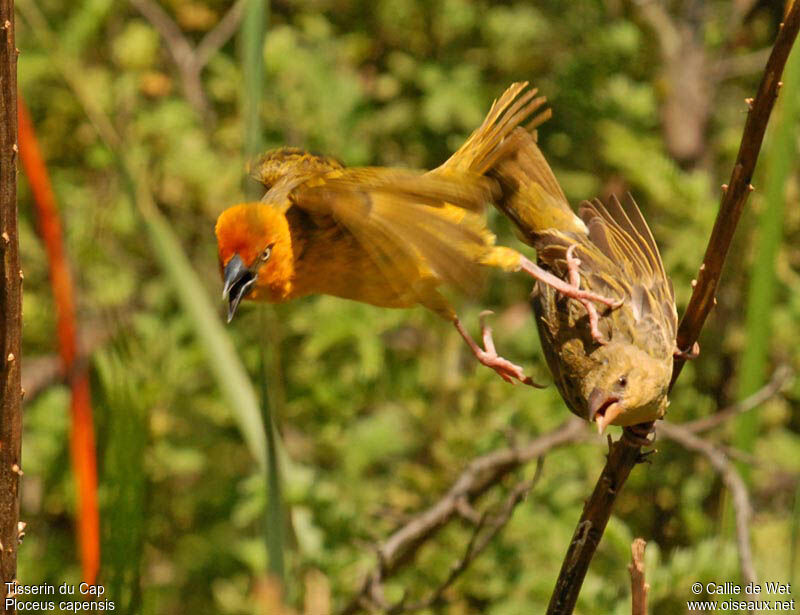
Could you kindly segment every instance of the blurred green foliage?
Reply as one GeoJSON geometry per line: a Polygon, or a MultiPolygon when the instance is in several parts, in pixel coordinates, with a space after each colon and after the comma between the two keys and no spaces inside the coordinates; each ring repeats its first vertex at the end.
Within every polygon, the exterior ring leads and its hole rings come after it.
{"type": "MultiPolygon", "coordinates": [[[[571,201],[628,190],[635,194],[653,228],[683,306],[716,212],[720,186],[729,176],[745,116],[744,97],[754,94],[762,65],[747,60],[773,41],[781,3],[759,3],[747,16],[737,16],[728,1],[669,3],[672,23],[691,28],[707,62],[710,108],[698,156],[681,159],[670,152],[662,112],[674,88],[659,46],[660,33],[635,4],[619,0],[542,1],[396,0],[286,0],[272,4],[263,52],[265,84],[260,116],[265,147],[289,144],[320,150],[350,163],[430,167],[442,162],[480,121],[492,100],[513,80],[531,80],[550,99],[555,117],[540,129],[541,144],[571,201]]],[[[158,259],[112,156],[29,22],[18,19],[19,78],[46,154],[63,214],[83,328],[107,331],[112,339],[92,353],[104,544],[101,580],[122,613],[251,613],[256,609],[258,580],[265,574],[263,475],[244,444],[231,409],[216,383],[195,327],[158,259]]],[[[349,597],[374,559],[368,545],[441,495],[470,458],[505,444],[509,428],[520,441],[556,427],[567,415],[556,391],[511,387],[467,357],[455,330],[424,310],[393,311],[316,296],[277,307],[261,319],[256,308],[245,309],[227,330],[251,374],[258,374],[261,345],[269,345],[270,400],[293,467],[285,477],[290,544],[286,554],[289,603],[300,605],[305,574],[316,568],[328,579],[336,604],[349,597]]],[[[212,57],[200,76],[206,111],[187,102],[180,73],[158,30],[130,5],[106,0],[38,0],[63,49],[80,59],[82,81],[114,123],[129,158],[147,170],[150,191],[213,302],[220,292],[212,223],[223,208],[243,199],[244,97],[241,41],[234,37],[212,57]]],[[[735,544],[729,532],[727,494],[707,462],[666,441],[650,463],[634,470],[588,575],[577,609],[584,614],[628,612],[627,565],[632,537],[645,536],[653,612],[683,614],[691,582],[738,580],[735,544]]],[[[603,464],[604,446],[585,442],[549,454],[542,479],[502,534],[449,591],[441,613],[506,615],[543,612],[582,504],[603,464]]],[[[71,517],[74,505],[67,449],[67,390],[59,384],[26,405],[22,513],[30,528],[20,555],[20,583],[78,581],[71,517]]],[[[800,384],[761,406],[749,482],[756,512],[751,532],[760,578],[789,581],[794,559],[800,384]]],[[[719,303],[701,339],[703,356],[687,367],[672,397],[669,420],[680,422],[706,415],[737,398],[739,360],[748,340],[744,317],[754,237],[767,202],[757,189],[744,219],[719,292],[719,303]]],[[[775,297],[761,311],[772,323],[767,374],[781,363],[800,370],[800,213],[796,162],[777,196],[787,201],[774,268],[775,297]]],[[[530,284],[524,276],[492,277],[480,302],[460,304],[464,321],[476,329],[479,310],[493,308],[497,346],[543,381],[547,376],[526,302],[530,284]]],[[[20,188],[22,258],[25,270],[25,355],[54,353],[54,319],[46,266],[23,178],[20,188]]],[[[469,538],[468,528],[453,526],[421,551],[416,562],[386,586],[390,598],[421,594],[444,575],[469,538]]],[[[163,6],[193,45],[215,26],[231,5],[221,0],[164,0],[163,6]]],[[[503,242],[515,243],[509,224],[490,211],[491,223],[503,242]]],[[[724,428],[709,437],[725,443],[731,434],[724,428]]],[[[785,128],[796,151],[797,124],[785,128]]]]}

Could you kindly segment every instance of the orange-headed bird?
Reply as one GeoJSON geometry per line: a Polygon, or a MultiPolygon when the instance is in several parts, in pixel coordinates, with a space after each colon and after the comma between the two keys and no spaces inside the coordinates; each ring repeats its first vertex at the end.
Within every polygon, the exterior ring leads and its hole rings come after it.
{"type": "MultiPolygon", "coordinates": [[[[450,304],[438,290],[443,285],[474,292],[484,267],[496,267],[508,272],[524,271],[584,305],[596,320],[595,302],[616,307],[618,303],[553,275],[511,248],[495,245],[495,236],[486,228],[483,207],[490,202],[506,199],[491,171],[532,135],[528,132],[549,117],[549,110],[534,116],[546,101],[524,83],[513,84],[492,106],[484,122],[444,164],[427,173],[391,168],[347,168],[336,160],[292,148],[282,148],[265,154],[253,166],[251,174],[268,189],[261,201],[235,205],[220,213],[215,229],[229,322],[242,300],[281,302],[311,294],[327,294],[385,307],[409,307],[420,303],[453,323],[477,359],[509,382],[534,383],[519,366],[497,355],[489,327],[483,324],[483,349],[467,333],[450,304]],[[526,129],[518,128],[533,116],[526,129]]],[[[586,227],[576,215],[555,211],[540,214],[546,219],[557,219],[567,228],[586,233],[586,227]]]]}

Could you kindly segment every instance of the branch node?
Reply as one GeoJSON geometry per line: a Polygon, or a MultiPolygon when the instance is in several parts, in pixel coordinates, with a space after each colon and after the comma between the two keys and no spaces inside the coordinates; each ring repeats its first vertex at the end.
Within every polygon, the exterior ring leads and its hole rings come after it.
{"type": "Polygon", "coordinates": [[[470,522],[476,525],[481,524],[481,516],[468,500],[466,496],[463,495],[456,499],[456,510],[461,517],[470,522]]]}

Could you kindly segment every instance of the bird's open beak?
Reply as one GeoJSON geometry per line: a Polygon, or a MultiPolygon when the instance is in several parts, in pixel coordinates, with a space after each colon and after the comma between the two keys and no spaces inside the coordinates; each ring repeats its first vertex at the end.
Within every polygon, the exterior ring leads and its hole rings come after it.
{"type": "Polygon", "coordinates": [[[228,301],[228,314],[227,321],[230,323],[235,314],[237,308],[242,299],[247,295],[258,276],[252,270],[245,266],[239,255],[235,254],[224,268],[224,286],[222,296],[224,300],[228,301]]]}
{"type": "Polygon", "coordinates": [[[596,422],[599,434],[603,434],[607,426],[612,423],[622,412],[624,408],[617,397],[611,395],[599,388],[595,388],[590,394],[588,399],[589,415],[589,421],[593,420],[596,422]]]}

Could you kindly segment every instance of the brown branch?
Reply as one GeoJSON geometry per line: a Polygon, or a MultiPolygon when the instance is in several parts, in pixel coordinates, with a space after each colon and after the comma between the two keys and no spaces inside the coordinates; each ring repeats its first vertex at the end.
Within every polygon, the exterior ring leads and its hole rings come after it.
{"type": "Polygon", "coordinates": [[[524,445],[491,452],[473,460],[459,476],[453,485],[442,498],[391,534],[376,550],[379,565],[367,575],[359,590],[340,612],[340,615],[350,615],[361,612],[370,606],[386,604],[382,596],[382,583],[413,558],[420,547],[454,518],[468,518],[462,511],[488,490],[499,483],[505,476],[534,459],[541,457],[551,450],[569,443],[583,439],[586,422],[572,417],[555,430],[524,445]]]}
{"type": "MultiPolygon", "coordinates": [[[[709,62],[700,32],[691,19],[674,20],[660,0],[634,3],[638,13],[649,26],[659,44],[662,63],[662,74],[660,78],[665,84],[663,100],[661,106],[662,133],[667,150],[677,160],[692,163],[701,158],[706,145],[705,132],[713,105],[709,86],[708,69],[709,62]]],[[[685,11],[692,8],[684,7],[685,11]]]]}
{"type": "Polygon", "coordinates": [[[683,426],[665,422],[658,425],[659,434],[678,443],[688,450],[699,453],[705,456],[716,471],[720,474],[723,481],[731,492],[736,521],[737,544],[740,568],[743,579],[748,583],[756,584],[756,575],[753,563],[749,535],[749,527],[752,509],[748,492],[745,484],[739,473],[723,451],[706,441],[700,438],[683,426]]]}
{"type": "MultiPolygon", "coordinates": [[[[762,81],[747,118],[740,148],[729,184],[723,195],[721,205],[691,299],[679,327],[677,338],[678,347],[685,350],[692,348],[715,301],[715,293],[735,229],[752,186],[750,182],[760,150],[767,124],[780,87],[780,77],[800,26],[800,2],[795,2],[785,18],[767,63],[762,81]]],[[[651,424],[637,426],[638,434],[631,428],[624,429],[622,438],[612,445],[607,462],[592,494],[585,507],[568,549],[547,611],[548,615],[567,615],[572,613],[588,567],[601,538],[617,495],[635,464],[641,460],[642,430],[652,428],[651,424]]],[[[749,557],[749,542],[741,542],[746,528],[738,530],[741,562],[745,576],[754,575],[749,557]]],[[[715,463],[728,462],[724,455],[692,434],[687,432],[703,451],[713,450],[715,463]]],[[[736,499],[742,497],[734,472],[726,471],[723,475],[736,499]]],[[[685,360],[676,355],[671,387],[679,375],[685,360]]],[[[737,515],[737,526],[742,524],[743,514],[737,515]]],[[[738,505],[742,511],[750,511],[740,501],[738,505]]]]}
{"type": "Polygon", "coordinates": [[[230,38],[235,32],[242,18],[246,0],[238,0],[220,21],[201,41],[197,47],[193,47],[180,28],[170,16],[158,3],[151,0],[130,0],[132,5],[147,19],[163,38],[178,69],[184,94],[190,105],[202,116],[214,120],[214,115],[204,91],[200,77],[203,69],[213,56],[230,38]]]}
{"type": "MultiPolygon", "coordinates": [[[[731,177],[723,193],[719,210],[691,298],[680,324],[677,336],[678,348],[689,350],[697,340],[707,317],[716,302],[715,296],[724,263],[745,204],[752,189],[751,181],[770,115],[776,101],[781,84],[780,79],[787,59],[800,28],[800,3],[795,2],[789,11],[781,27],[766,65],[757,95],[750,105],[741,143],[731,177]]],[[[676,355],[672,379],[673,385],[681,372],[685,359],[676,355]]]]}
{"type": "Polygon", "coordinates": [[[212,30],[207,33],[200,42],[195,49],[195,60],[198,70],[201,71],[208,63],[213,56],[236,32],[244,15],[244,11],[247,0],[237,0],[234,4],[212,30]]]}
{"type": "Polygon", "coordinates": [[[194,50],[188,40],[183,34],[180,28],[163,8],[157,3],[151,0],[131,0],[131,4],[145,17],[158,32],[164,40],[180,73],[182,89],[187,100],[194,109],[203,117],[211,117],[211,109],[200,81],[200,71],[196,66],[194,50]]]}
{"type": "Polygon", "coordinates": [[[16,167],[18,147],[17,140],[17,53],[14,32],[14,0],[0,0],[0,115],[0,249],[2,253],[2,280],[0,284],[0,368],[2,375],[2,402],[0,406],[0,577],[0,603],[3,613],[16,613],[15,607],[6,608],[7,589],[6,582],[16,581],[17,551],[19,536],[19,481],[21,472],[21,403],[20,362],[22,277],[19,262],[16,167]]]}
{"type": "Polygon", "coordinates": [[[632,615],[647,615],[647,599],[649,587],[645,580],[645,571],[644,556],[646,544],[645,540],[641,538],[636,538],[631,545],[632,561],[628,567],[631,579],[632,605],[632,615]]]}
{"type": "Polygon", "coordinates": [[[581,587],[593,555],[601,539],[617,496],[634,466],[643,460],[641,449],[644,442],[643,435],[652,429],[652,424],[648,423],[634,428],[624,428],[622,438],[611,444],[607,461],[593,492],[587,501],[568,548],[547,611],[547,615],[558,615],[572,613],[581,587]]]}
{"type": "Polygon", "coordinates": [[[509,522],[517,505],[522,501],[540,478],[543,460],[541,456],[538,460],[536,475],[531,480],[519,483],[509,494],[497,514],[490,518],[487,512],[480,516],[463,556],[452,568],[447,578],[427,598],[411,604],[406,603],[405,598],[386,610],[391,615],[414,612],[430,608],[441,603],[444,593],[469,566],[486,548],[494,538],[509,522]]]}
{"type": "Polygon", "coordinates": [[[776,369],[770,381],[764,386],[751,395],[740,401],[709,416],[682,424],[683,428],[691,432],[696,433],[707,431],[724,423],[734,417],[754,409],[780,392],[784,385],[794,374],[789,366],[783,365],[776,369]]]}

